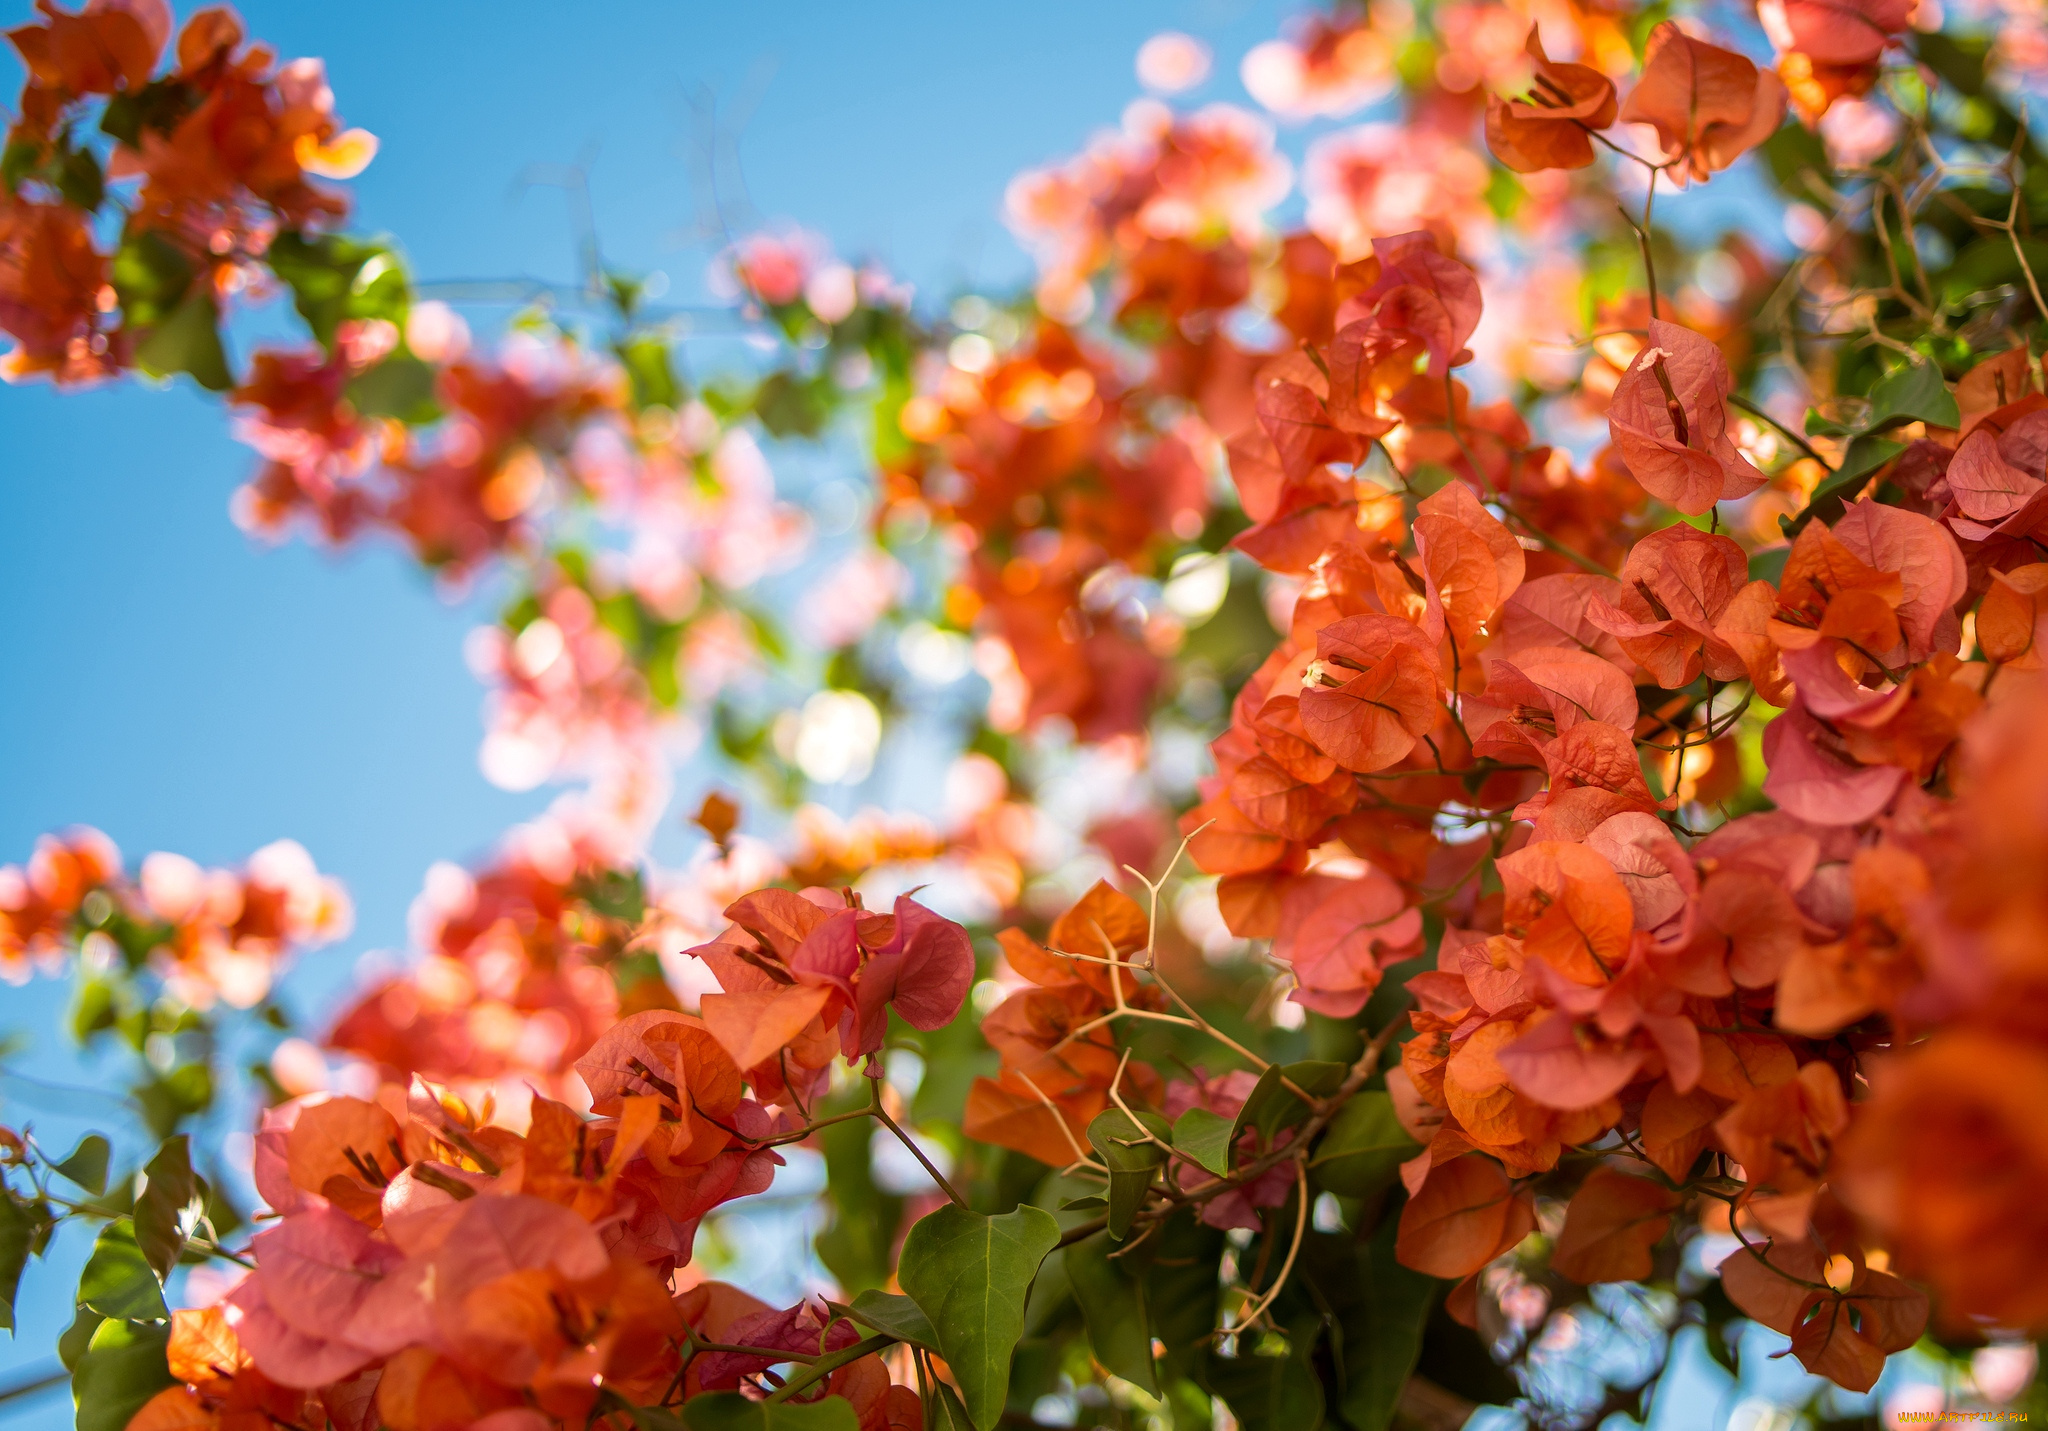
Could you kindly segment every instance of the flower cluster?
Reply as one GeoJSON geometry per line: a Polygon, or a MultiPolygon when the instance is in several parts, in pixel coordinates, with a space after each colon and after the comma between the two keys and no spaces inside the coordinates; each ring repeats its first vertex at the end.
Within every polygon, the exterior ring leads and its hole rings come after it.
{"type": "Polygon", "coordinates": [[[8,33],[28,73],[0,175],[0,327],[17,341],[5,370],[13,378],[44,373],[63,383],[89,381],[133,367],[156,374],[186,371],[215,389],[229,384],[216,327],[221,301],[262,278],[257,267],[279,237],[329,227],[346,215],[346,200],[314,179],[353,177],[375,156],[376,140],[361,130],[342,130],[319,60],[279,63],[268,49],[246,45],[240,23],[226,8],[196,13],[172,43],[172,16],[165,0],[90,5],[76,15],[45,2],[40,20],[8,33]],[[122,214],[118,250],[103,253],[94,234],[94,219],[111,201],[122,214]],[[114,142],[106,157],[83,139],[96,130],[114,142]],[[127,201],[113,195],[127,181],[140,181],[127,201]],[[169,46],[170,67],[156,73],[169,46]]]}
{"type": "Polygon", "coordinates": [[[127,876],[116,845],[96,829],[81,828],[40,839],[27,866],[0,866],[0,976],[21,983],[35,970],[52,971],[77,951],[94,967],[145,969],[161,979],[170,994],[189,1008],[206,1009],[219,1000],[239,1009],[262,1003],[288,956],[347,936],[352,920],[351,902],[339,882],[318,872],[305,849],[292,840],[280,840],[257,851],[240,870],[206,869],[182,855],[160,851],[146,856],[134,878],[127,876]]]}

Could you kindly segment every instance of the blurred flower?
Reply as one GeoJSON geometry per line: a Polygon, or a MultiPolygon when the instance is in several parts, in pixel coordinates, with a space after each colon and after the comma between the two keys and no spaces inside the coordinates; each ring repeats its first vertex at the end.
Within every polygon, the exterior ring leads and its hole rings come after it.
{"type": "Polygon", "coordinates": [[[1139,49],[1136,62],[1137,77],[1145,88],[1161,94],[1175,94],[1199,86],[1210,74],[1212,59],[1210,48],[1199,40],[1180,32],[1168,31],[1150,37],[1139,49]]]}
{"type": "Polygon", "coordinates": [[[1266,109],[1291,120],[1344,117],[1390,93],[1395,80],[1393,38],[1368,24],[1314,16],[1300,23],[1293,37],[1262,42],[1245,55],[1240,75],[1251,96],[1266,109]]]}

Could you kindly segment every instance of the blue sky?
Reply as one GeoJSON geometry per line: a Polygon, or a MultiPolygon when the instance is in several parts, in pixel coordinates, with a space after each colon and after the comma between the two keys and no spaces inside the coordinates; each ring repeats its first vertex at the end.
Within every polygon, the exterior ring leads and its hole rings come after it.
{"type": "MultiPolygon", "coordinates": [[[[397,235],[423,278],[574,277],[573,230],[559,192],[520,187],[534,166],[586,165],[597,228],[614,264],[670,274],[672,302],[700,296],[707,257],[691,175],[706,102],[737,131],[737,155],[755,216],[818,228],[848,254],[877,256],[930,296],[1022,278],[1027,265],[997,218],[1003,186],[1017,169],[1069,153],[1136,95],[1131,61],[1141,40],[1163,28],[1184,28],[1215,45],[1218,74],[1194,98],[1240,98],[1235,58],[1275,30],[1284,8],[1265,0],[1045,0],[1031,7],[902,4],[475,3],[307,5],[242,4],[250,29],[287,56],[323,56],[344,118],[381,136],[381,155],[356,184],[356,228],[397,235]]],[[[476,613],[446,605],[419,572],[387,550],[265,549],[228,522],[227,499],[252,464],[214,401],[183,384],[58,395],[45,386],[0,388],[0,862],[24,859],[38,833],[80,821],[105,829],[132,859],[160,847],[221,865],[288,834],[351,887],[358,931],[339,951],[315,955],[287,982],[287,997],[318,1023],[364,951],[402,945],[404,911],[432,859],[474,857],[549,795],[497,792],[476,771],[480,690],[461,662],[461,642],[476,613]]],[[[0,1344],[0,1383],[46,1360],[68,1314],[82,1245],[63,1245],[24,1280],[18,1338],[0,1344]]],[[[28,1072],[78,1084],[99,1078],[62,1049],[63,986],[0,990],[0,1028],[29,1034],[28,1072]]],[[[33,1119],[58,1144],[108,1110],[88,1095],[51,1099],[16,1081],[0,1084],[0,1122],[33,1119]]],[[[63,1394],[0,1407],[9,1428],[69,1425],[63,1394]]],[[[0,59],[0,87],[11,98],[21,79],[10,52],[0,59]]],[[[28,19],[27,0],[0,0],[0,25],[28,19]]]]}

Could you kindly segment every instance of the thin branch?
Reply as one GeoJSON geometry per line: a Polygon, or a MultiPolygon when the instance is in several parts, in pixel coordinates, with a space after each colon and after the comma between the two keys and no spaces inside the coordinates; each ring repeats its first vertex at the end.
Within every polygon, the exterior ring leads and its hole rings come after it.
{"type": "Polygon", "coordinates": [[[872,1100],[871,1111],[907,1148],[954,1204],[964,1210],[970,1206],[944,1175],[936,1167],[918,1144],[889,1114],[883,1106],[881,1096],[881,1080],[874,1079],[871,1088],[872,1100]]]}

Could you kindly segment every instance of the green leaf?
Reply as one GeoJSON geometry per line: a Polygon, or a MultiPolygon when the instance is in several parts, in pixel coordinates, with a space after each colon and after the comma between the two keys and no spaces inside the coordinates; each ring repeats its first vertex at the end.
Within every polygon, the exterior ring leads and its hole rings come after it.
{"type": "Polygon", "coordinates": [[[1385,1190],[1398,1178],[1400,1165],[1416,1155],[1421,1148],[1402,1127],[1395,1113],[1390,1095],[1380,1090],[1364,1090],[1352,1096],[1333,1118],[1309,1162],[1309,1169],[1320,1187],[1345,1196],[1365,1198],[1385,1190]]]}
{"type": "Polygon", "coordinates": [[[1121,1262],[1109,1256],[1116,1246],[1106,1230],[1067,1247],[1063,1254],[1066,1274],[1075,1298],[1081,1308],[1094,1357],[1108,1371],[1156,1395],[1157,1381],[1151,1348],[1151,1327],[1145,1303],[1143,1282],[1126,1271],[1121,1262]]]}
{"type": "Polygon", "coordinates": [[[70,149],[65,155],[57,175],[57,187],[67,203],[87,212],[96,212],[105,198],[105,177],[97,156],[89,149],[70,149]]]}
{"type": "Polygon", "coordinates": [[[1162,1117],[1147,1110],[1138,1110],[1136,1122],[1120,1108],[1110,1108],[1097,1115],[1087,1129],[1088,1140],[1109,1169],[1108,1226],[1111,1235],[1120,1240],[1128,1231],[1152,1183],[1155,1170],[1169,1157],[1165,1148],[1151,1139],[1167,1140],[1173,1131],[1162,1117]]]}
{"type": "Polygon", "coordinates": [[[972,1424],[957,1392],[946,1382],[936,1381],[933,1387],[933,1394],[925,1400],[927,1431],[970,1431],[972,1424]]]}
{"type": "Polygon", "coordinates": [[[205,1206],[207,1184],[191,1170],[188,1138],[181,1134],[166,1140],[143,1171],[143,1186],[132,1213],[135,1241],[160,1280],[168,1277],[205,1206]]]}
{"type": "Polygon", "coordinates": [[[855,1297],[849,1309],[854,1318],[872,1329],[933,1351],[941,1351],[938,1335],[926,1313],[909,1297],[869,1288],[855,1297]]]}
{"type": "Polygon", "coordinates": [[[633,409],[640,411],[652,406],[674,408],[680,405],[683,392],[673,370],[667,341],[657,333],[638,333],[616,344],[613,349],[629,377],[633,409]]]}
{"type": "Polygon", "coordinates": [[[31,1209],[0,1189],[0,1329],[15,1331],[14,1306],[20,1278],[32,1250],[41,1221],[31,1209]]]}
{"type": "MultiPolygon", "coordinates": [[[[679,1423],[693,1431],[858,1431],[859,1421],[849,1400],[835,1395],[810,1403],[750,1401],[736,1391],[704,1393],[685,1402],[679,1423]]],[[[644,1410],[633,1413],[647,1431],[667,1431],[676,1418],[666,1417],[660,1422],[650,1423],[644,1410]]]]}
{"type": "Polygon", "coordinates": [[[180,373],[190,374],[201,387],[218,392],[234,386],[218,327],[218,313],[212,294],[205,285],[196,283],[164,320],[152,328],[134,349],[134,364],[148,375],[167,378],[180,373]]]}
{"type": "Polygon", "coordinates": [[[1228,1175],[1233,1122],[1200,1105],[1188,1109],[1172,1125],[1172,1142],[1175,1148],[1187,1154],[1205,1169],[1218,1177],[1228,1175]]]}
{"type": "Polygon", "coordinates": [[[964,1402],[978,1431],[990,1431],[1003,1411],[1009,1379],[1011,1355],[1021,1334],[1026,1297],[1041,1262],[1059,1241],[1059,1226],[1049,1212],[1027,1205],[993,1218],[948,1205],[917,1221],[905,1239],[900,1260],[900,1283],[937,1329],[941,1352],[961,1385],[964,1402]]]}
{"type": "Polygon", "coordinates": [[[75,1370],[88,1351],[91,1340],[106,1319],[82,1304],[76,1307],[74,1321],[57,1339],[56,1348],[60,1360],[67,1370],[75,1370]]]}
{"type": "Polygon", "coordinates": [[[1227,1359],[1212,1352],[1207,1359],[1204,1380],[1211,1392],[1224,1400],[1244,1431],[1314,1431],[1325,1423],[1325,1395],[1310,1359],[1319,1330],[1319,1319],[1312,1314],[1288,1324],[1289,1351],[1284,1355],[1257,1355],[1241,1350],[1249,1336],[1240,1339],[1241,1354],[1227,1359]]]}
{"type": "Polygon", "coordinates": [[[136,1239],[129,1220],[119,1219],[102,1228],[78,1284],[78,1301],[105,1317],[150,1320],[168,1318],[159,1281],[136,1239]]]}
{"type": "Polygon", "coordinates": [[[1795,536],[1810,521],[1817,520],[1830,525],[1842,515],[1848,497],[1864,484],[1874,472],[1905,449],[1905,444],[1884,438],[1865,435],[1852,439],[1840,467],[1817,487],[1805,508],[1794,518],[1780,518],[1780,525],[1788,537],[1795,536]]]}
{"type": "Polygon", "coordinates": [[[87,1350],[72,1370],[77,1431],[123,1431],[137,1410],[156,1393],[173,1384],[167,1365],[166,1350],[169,1332],[168,1325],[107,1320],[94,1332],[87,1350]]]}
{"type": "Polygon", "coordinates": [[[1435,1279],[1401,1265],[1393,1253],[1399,1218],[1388,1215],[1370,1244],[1358,1249],[1361,1275],[1353,1283],[1359,1295],[1355,1304],[1341,1313],[1344,1390],[1341,1412],[1354,1431],[1386,1431],[1392,1420],[1395,1404],[1417,1361],[1431,1304],[1440,1284],[1435,1279]]]}
{"type": "Polygon", "coordinates": [[[71,1182],[96,1196],[105,1193],[110,1153],[109,1140],[98,1133],[88,1133],[64,1160],[50,1164],[51,1168],[71,1182]]]}
{"type": "Polygon", "coordinates": [[[127,325],[139,329],[153,328],[168,320],[192,286],[195,270],[190,260],[166,239],[156,232],[145,232],[127,239],[116,253],[109,273],[127,325]]]}
{"type": "Polygon", "coordinates": [[[1790,195],[1804,196],[1808,192],[1803,182],[1804,174],[1826,175],[1832,171],[1833,166],[1820,135],[1795,121],[1783,125],[1759,150],[1779,189],[1790,195]]]}
{"type": "Polygon", "coordinates": [[[436,371],[428,364],[411,354],[395,353],[350,380],[345,394],[358,413],[366,417],[387,417],[415,426],[433,422],[442,415],[436,396],[436,371]]]}
{"type": "Polygon", "coordinates": [[[1867,430],[1876,431],[1889,426],[1917,420],[1939,427],[1954,428],[1960,425],[1959,408],[1938,367],[1933,362],[1908,362],[1881,378],[1868,394],[1873,408],[1867,430]]]}
{"type": "Polygon", "coordinates": [[[1152,1333],[1165,1347],[1160,1362],[1164,1380],[1191,1380],[1200,1370],[1206,1348],[1217,1323],[1220,1298],[1219,1265],[1226,1243],[1223,1232],[1200,1222],[1193,1208],[1181,1208],[1164,1220],[1147,1244],[1152,1250],[1151,1264],[1143,1270],[1152,1333]]]}
{"type": "Polygon", "coordinates": [[[1270,1066],[1264,1071],[1236,1118],[1228,1145],[1234,1148],[1245,1128],[1257,1129],[1262,1146],[1270,1148],[1278,1131],[1306,1121],[1312,1109],[1283,1082],[1283,1077],[1311,1096],[1321,1097],[1337,1091],[1347,1070],[1345,1064],[1317,1061],[1305,1061],[1283,1066],[1270,1066]]]}
{"type": "Polygon", "coordinates": [[[402,326],[410,306],[410,287],[402,264],[389,244],[332,234],[313,236],[287,230],[274,239],[264,258],[272,270],[293,292],[295,307],[321,345],[331,350],[341,323],[351,319],[381,318],[402,326]]]}
{"type": "Polygon", "coordinates": [[[112,95],[105,105],[99,127],[102,132],[135,149],[143,148],[142,131],[146,126],[168,137],[180,122],[199,101],[202,92],[196,87],[171,78],[153,80],[140,88],[112,95]]]}

